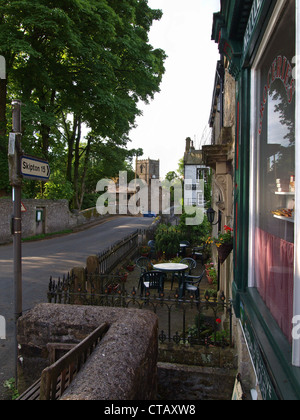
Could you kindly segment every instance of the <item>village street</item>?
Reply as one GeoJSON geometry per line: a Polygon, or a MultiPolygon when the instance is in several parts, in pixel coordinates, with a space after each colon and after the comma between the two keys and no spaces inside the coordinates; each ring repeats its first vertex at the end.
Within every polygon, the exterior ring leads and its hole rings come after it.
{"type": "MultiPolygon", "coordinates": [[[[80,232],[41,241],[24,243],[22,247],[23,289],[23,312],[27,311],[35,305],[41,302],[47,302],[47,290],[50,276],[57,278],[67,273],[72,268],[76,266],[84,266],[87,257],[98,253],[104,250],[114,243],[138,229],[146,229],[154,220],[146,218],[121,217],[112,219],[104,223],[80,232]]],[[[6,332],[6,340],[0,340],[0,400],[3,391],[2,386],[3,381],[14,376],[13,363],[14,352],[13,350],[14,336],[13,320],[14,316],[13,287],[13,248],[11,244],[6,246],[0,246],[0,315],[5,317],[7,325],[6,332]]]]}

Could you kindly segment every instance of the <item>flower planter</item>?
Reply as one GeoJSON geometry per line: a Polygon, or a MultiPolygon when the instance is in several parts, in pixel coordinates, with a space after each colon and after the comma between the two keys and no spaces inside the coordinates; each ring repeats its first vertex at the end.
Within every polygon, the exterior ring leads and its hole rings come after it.
{"type": "Polygon", "coordinates": [[[231,243],[222,244],[220,247],[217,248],[218,252],[219,259],[221,264],[223,264],[229,256],[233,249],[233,242],[231,243]]]}
{"type": "Polygon", "coordinates": [[[128,277],[128,273],[126,272],[120,272],[116,274],[119,276],[121,282],[126,282],[128,277]]]}
{"type": "Polygon", "coordinates": [[[207,279],[209,284],[212,285],[213,284],[213,280],[207,272],[207,279]]]}
{"type": "Polygon", "coordinates": [[[129,266],[127,266],[127,270],[130,272],[133,272],[135,268],[135,266],[133,265],[129,266]]]}

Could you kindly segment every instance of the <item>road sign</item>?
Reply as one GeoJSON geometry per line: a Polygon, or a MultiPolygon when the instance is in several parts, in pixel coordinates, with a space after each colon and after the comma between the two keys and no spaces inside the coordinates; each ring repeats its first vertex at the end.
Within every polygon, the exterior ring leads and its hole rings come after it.
{"type": "Polygon", "coordinates": [[[24,212],[22,213],[27,212],[27,209],[23,203],[21,201],[21,212],[24,212]]]}
{"type": "Polygon", "coordinates": [[[50,167],[48,162],[34,157],[23,155],[21,158],[21,173],[23,177],[23,178],[30,179],[45,181],[49,180],[50,174],[50,167]]]}

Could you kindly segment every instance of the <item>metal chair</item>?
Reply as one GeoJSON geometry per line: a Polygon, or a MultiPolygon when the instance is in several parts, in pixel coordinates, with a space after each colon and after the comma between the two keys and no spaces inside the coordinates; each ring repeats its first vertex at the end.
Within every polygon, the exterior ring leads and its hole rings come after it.
{"type": "MultiPolygon", "coordinates": [[[[184,264],[189,266],[189,275],[192,275],[192,270],[194,270],[197,266],[197,265],[196,261],[192,258],[185,258],[179,262],[181,263],[179,264],[184,264]]],[[[172,276],[171,286],[171,290],[173,290],[173,287],[174,281],[176,277],[179,278],[179,283],[182,283],[181,282],[182,274],[178,275],[178,273],[174,273],[172,276]]],[[[180,284],[179,285],[180,288],[180,284]]]]}
{"type": "Polygon", "coordinates": [[[189,241],[185,240],[181,240],[183,241],[180,241],[180,245],[181,244],[186,246],[180,249],[179,254],[180,255],[183,257],[187,256],[186,255],[186,248],[191,246],[189,241]]]}
{"type": "Polygon", "coordinates": [[[200,295],[200,291],[199,290],[200,284],[205,274],[205,269],[202,274],[199,276],[193,276],[189,275],[185,276],[182,283],[180,287],[180,297],[181,299],[184,295],[187,290],[190,294],[194,293],[196,299],[199,299],[200,295]]]}
{"type": "Polygon", "coordinates": [[[194,259],[199,259],[197,258],[201,259],[202,266],[203,264],[204,266],[203,252],[204,248],[203,246],[201,247],[194,247],[192,251],[192,255],[194,259]]]}
{"type": "Polygon", "coordinates": [[[155,258],[156,256],[156,242],[154,240],[150,240],[148,243],[148,245],[150,248],[150,254],[151,258],[155,258]]]}
{"type": "Polygon", "coordinates": [[[149,258],[145,257],[141,257],[136,260],[136,265],[141,271],[141,275],[149,270],[149,267],[153,267],[153,266],[149,258]]]}
{"type": "Polygon", "coordinates": [[[189,266],[189,275],[193,274],[192,273],[192,270],[196,269],[197,265],[197,262],[192,258],[183,258],[185,259],[181,260],[180,264],[184,264],[189,266]]]}
{"type": "Polygon", "coordinates": [[[140,280],[141,289],[141,293],[142,295],[144,291],[144,289],[146,294],[148,290],[153,289],[157,290],[158,294],[164,291],[164,283],[166,275],[164,273],[157,271],[151,271],[142,274],[140,280]]]}

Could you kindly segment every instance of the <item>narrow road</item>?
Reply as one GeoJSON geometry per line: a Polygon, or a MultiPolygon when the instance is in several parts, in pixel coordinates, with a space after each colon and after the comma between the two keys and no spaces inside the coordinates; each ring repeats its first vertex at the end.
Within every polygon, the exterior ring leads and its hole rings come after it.
{"type": "MultiPolygon", "coordinates": [[[[59,237],[36,242],[23,243],[22,249],[23,313],[37,304],[43,302],[47,302],[47,290],[50,276],[57,278],[69,272],[74,266],[85,266],[86,257],[99,253],[114,243],[138,229],[145,229],[152,223],[152,219],[129,217],[121,217],[112,219],[98,226],[79,232],[59,237]]],[[[13,248],[11,244],[6,246],[0,246],[0,315],[5,317],[7,325],[6,332],[6,340],[0,340],[0,401],[1,399],[3,381],[14,376],[13,362],[14,354],[13,350],[14,334],[13,322],[14,316],[13,289],[13,248]]]]}

